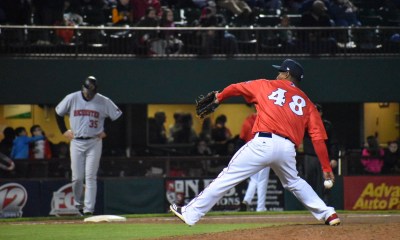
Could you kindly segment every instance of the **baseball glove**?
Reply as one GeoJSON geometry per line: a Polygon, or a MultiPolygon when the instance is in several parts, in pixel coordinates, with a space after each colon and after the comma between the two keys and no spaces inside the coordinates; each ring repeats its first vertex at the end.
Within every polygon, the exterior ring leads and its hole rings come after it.
{"type": "Polygon", "coordinates": [[[217,91],[212,91],[205,96],[201,95],[196,99],[196,112],[197,116],[203,119],[204,118],[208,115],[214,112],[215,110],[219,105],[219,104],[215,102],[216,98],[217,91]]]}

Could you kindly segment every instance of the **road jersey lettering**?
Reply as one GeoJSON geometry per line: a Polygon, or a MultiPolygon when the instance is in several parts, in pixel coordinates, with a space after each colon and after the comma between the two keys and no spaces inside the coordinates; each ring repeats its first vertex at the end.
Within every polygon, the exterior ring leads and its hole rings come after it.
{"type": "Polygon", "coordinates": [[[108,116],[111,120],[115,120],[120,117],[122,113],[116,105],[108,98],[98,93],[95,96],[92,100],[88,102],[83,99],[81,91],[77,91],[66,96],[56,107],[56,111],[59,116],[69,115],[70,127],[76,137],[90,137],[95,136],[99,134],[104,131],[104,121],[108,116]]]}
{"type": "MultiPolygon", "coordinates": [[[[293,113],[297,115],[302,116],[303,114],[303,109],[306,105],[306,101],[301,96],[295,95],[293,97],[292,95],[292,100],[289,104],[289,106],[293,113]]],[[[286,102],[286,98],[285,94],[287,91],[283,89],[279,88],[278,89],[272,92],[268,97],[270,100],[274,100],[274,104],[277,105],[282,106],[286,102]]]]}
{"type": "Polygon", "coordinates": [[[88,116],[90,117],[99,118],[100,113],[97,111],[81,109],[79,110],[74,110],[74,116],[88,116]]]}

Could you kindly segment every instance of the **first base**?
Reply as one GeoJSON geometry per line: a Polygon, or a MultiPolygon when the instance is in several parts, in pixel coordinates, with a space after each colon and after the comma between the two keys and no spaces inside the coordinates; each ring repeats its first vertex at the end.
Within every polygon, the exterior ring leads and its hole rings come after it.
{"type": "Polygon", "coordinates": [[[119,222],[126,221],[126,218],[124,217],[113,215],[99,215],[90,217],[84,219],[84,222],[119,222]]]}

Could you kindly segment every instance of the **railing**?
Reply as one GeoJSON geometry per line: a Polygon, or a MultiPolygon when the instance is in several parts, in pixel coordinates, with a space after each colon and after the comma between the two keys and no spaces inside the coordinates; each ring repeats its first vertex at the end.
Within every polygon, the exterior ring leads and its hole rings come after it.
{"type": "MultiPolygon", "coordinates": [[[[228,163],[231,157],[227,156],[220,157],[214,156],[146,156],[142,157],[136,156],[131,158],[121,157],[103,157],[100,162],[99,177],[165,177],[169,176],[184,177],[216,177],[228,163]]],[[[10,173],[2,171],[1,178],[64,178],[69,179],[71,175],[70,164],[70,159],[53,159],[49,160],[15,160],[16,168],[14,172],[10,173]]],[[[360,161],[361,155],[354,152],[349,152],[340,159],[337,171],[334,171],[339,175],[344,176],[365,174],[360,161]]],[[[297,156],[297,168],[300,176],[304,176],[304,155],[300,153],[297,156]]]]}
{"type": "Polygon", "coordinates": [[[270,27],[253,27],[240,28],[236,27],[216,28],[204,28],[182,27],[172,28],[120,27],[108,27],[100,26],[96,27],[42,26],[22,26],[0,25],[0,55],[16,57],[113,57],[124,58],[141,57],[164,58],[211,57],[257,58],[262,57],[303,56],[355,57],[362,56],[400,56],[400,27],[341,27],[319,28],[292,27],[288,28],[270,27]]]}
{"type": "MultiPolygon", "coordinates": [[[[148,156],[143,157],[133,157],[129,158],[123,157],[102,157],[98,173],[99,177],[164,177],[168,176],[191,177],[216,177],[222,169],[228,164],[230,157],[205,156],[172,156],[168,157],[148,156]]],[[[66,158],[62,159],[58,158],[54,158],[49,160],[14,160],[16,166],[14,172],[9,172],[1,171],[0,178],[70,178],[71,174],[70,164],[70,160],[66,158]]]]}

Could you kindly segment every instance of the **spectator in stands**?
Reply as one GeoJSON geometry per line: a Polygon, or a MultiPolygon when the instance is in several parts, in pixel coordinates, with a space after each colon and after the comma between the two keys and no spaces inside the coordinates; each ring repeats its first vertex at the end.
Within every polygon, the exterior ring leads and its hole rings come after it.
{"type": "Polygon", "coordinates": [[[192,115],[189,113],[183,113],[181,117],[181,128],[176,131],[173,137],[174,139],[174,143],[178,143],[178,144],[182,143],[187,144],[194,144],[197,140],[198,139],[197,134],[194,130],[193,127],[193,122],[192,115]]]}
{"type": "Polygon", "coordinates": [[[165,112],[160,111],[155,113],[154,118],[149,118],[148,123],[148,140],[150,144],[163,144],[167,143],[167,139],[165,126],[164,125],[166,121],[166,117],[165,112]]]}
{"type": "Polygon", "coordinates": [[[26,129],[23,127],[19,127],[15,129],[16,137],[13,142],[13,146],[11,154],[11,158],[15,160],[16,159],[28,159],[29,155],[29,144],[35,141],[42,140],[46,139],[43,135],[39,136],[35,136],[29,137],[28,138],[26,129]]]}
{"type": "MultiPolygon", "coordinates": [[[[211,160],[204,160],[202,161],[196,161],[192,163],[190,163],[191,168],[189,170],[189,176],[194,176],[198,177],[207,172],[207,167],[213,166],[215,165],[215,161],[211,160]]],[[[212,156],[213,154],[211,149],[205,140],[201,139],[198,139],[194,147],[191,151],[191,155],[194,156],[212,156]]]]}
{"type": "MultiPolygon", "coordinates": [[[[56,36],[58,37],[57,42],[63,43],[65,44],[69,44],[73,41],[74,35],[75,34],[73,29],[56,29],[55,32],[56,36]]],[[[59,23],[57,23],[57,25],[62,26],[74,26],[76,25],[72,22],[71,22],[64,18],[63,22],[59,23]]]]}
{"type": "MultiPolygon", "coordinates": [[[[211,56],[214,52],[216,46],[222,49],[222,51],[231,56],[238,53],[237,39],[234,35],[226,31],[206,30],[208,31],[201,31],[199,32],[201,39],[201,55],[206,56],[211,56]]],[[[226,25],[226,21],[224,16],[220,14],[217,14],[217,10],[213,2],[209,2],[208,6],[202,9],[202,12],[199,21],[199,27],[222,27],[226,25]]]]}
{"type": "Polygon", "coordinates": [[[14,128],[10,127],[6,127],[3,131],[3,138],[0,143],[0,152],[6,155],[7,156],[11,156],[12,146],[13,148],[13,142],[15,138],[15,133],[14,128]]]}
{"type": "MultiPolygon", "coordinates": [[[[158,31],[152,30],[145,30],[138,32],[138,44],[142,47],[146,48],[148,54],[162,53],[164,47],[163,46],[162,42],[158,37],[158,31]]],[[[158,19],[156,15],[156,11],[153,7],[149,7],[146,11],[146,13],[144,17],[138,22],[136,26],[139,27],[155,27],[159,26],[159,22],[158,19]]]]}
{"type": "MultiPolygon", "coordinates": [[[[106,3],[102,0],[81,0],[81,5],[83,20],[83,25],[94,26],[98,26],[105,25],[108,21],[105,10],[106,3]]],[[[100,44],[104,44],[106,40],[106,35],[103,30],[86,30],[82,31],[82,35],[81,39],[90,46],[94,44],[98,47],[103,46],[100,44]]]]}
{"type": "Polygon", "coordinates": [[[244,145],[254,137],[252,130],[252,128],[253,126],[257,115],[256,110],[253,104],[247,104],[247,106],[251,108],[253,112],[248,115],[245,119],[242,124],[240,133],[237,141],[236,142],[235,151],[237,151],[244,145]]]}
{"type": "MultiPolygon", "coordinates": [[[[30,154],[30,159],[51,159],[52,155],[52,143],[46,138],[39,140],[30,143],[30,151],[29,156],[30,154]]],[[[45,134],[40,125],[34,125],[30,128],[31,136],[34,137],[41,136],[45,137],[45,134]]]]}
{"type": "Polygon", "coordinates": [[[209,144],[213,144],[212,133],[212,128],[213,128],[211,119],[210,117],[206,117],[203,121],[200,134],[199,133],[199,138],[206,141],[209,144]]]}
{"type": "Polygon", "coordinates": [[[10,158],[14,160],[15,162],[16,177],[27,177],[29,166],[27,161],[17,161],[20,160],[28,159],[29,155],[29,144],[35,141],[45,139],[45,137],[43,136],[39,136],[29,137],[28,138],[26,129],[23,127],[17,127],[15,130],[16,136],[13,142],[13,146],[10,158]]]}
{"type": "Polygon", "coordinates": [[[384,150],[381,148],[377,139],[375,136],[368,136],[361,154],[361,163],[364,168],[364,173],[369,174],[380,174],[384,163],[383,159],[384,155],[384,150]]]}
{"type": "Polygon", "coordinates": [[[228,141],[232,138],[232,134],[229,128],[226,127],[227,117],[223,114],[221,115],[220,115],[216,118],[214,126],[212,130],[212,138],[215,144],[214,146],[215,148],[215,153],[223,156],[227,155],[227,145],[228,141]]]}
{"type": "MultiPolygon", "coordinates": [[[[202,170],[201,172],[207,176],[218,174],[227,164],[226,161],[219,159],[209,158],[211,159],[206,159],[202,161],[200,166],[197,161],[195,165],[197,169],[199,166],[202,170]]],[[[195,156],[213,156],[214,154],[213,150],[211,149],[209,145],[205,140],[201,139],[199,139],[196,144],[195,148],[192,151],[192,155],[195,156]]]]}
{"type": "Polygon", "coordinates": [[[397,141],[390,141],[388,144],[387,148],[385,149],[384,158],[384,163],[382,171],[383,174],[395,174],[396,172],[396,166],[400,166],[400,153],[397,141]]]}
{"type": "MultiPolygon", "coordinates": [[[[33,13],[34,19],[33,21],[35,25],[53,26],[59,23],[63,22],[64,0],[32,0],[32,6],[34,10],[33,13]]],[[[54,36],[50,30],[46,29],[47,30],[41,30],[34,33],[38,33],[36,44],[41,45],[48,45],[55,41],[54,36]]]]}
{"type": "Polygon", "coordinates": [[[148,10],[151,6],[153,8],[155,12],[155,16],[158,20],[161,15],[161,4],[159,0],[132,0],[130,1],[131,7],[131,14],[133,23],[135,24],[148,14],[148,10]]]}
{"type": "MultiPolygon", "coordinates": [[[[165,30],[160,32],[160,36],[163,41],[164,41],[165,45],[165,47],[163,53],[168,54],[179,54],[181,51],[183,46],[183,42],[177,36],[177,31],[171,31],[165,30]]],[[[172,10],[168,8],[164,8],[160,22],[160,27],[176,28],[175,27],[173,11],[172,10]]]]}
{"type": "MultiPolygon", "coordinates": [[[[82,24],[83,22],[83,17],[81,16],[82,12],[82,9],[79,1],[75,0],[69,0],[64,2],[64,10],[63,21],[61,22],[57,22],[56,25],[65,26],[77,26],[82,24]]],[[[57,29],[56,28],[55,33],[61,43],[68,44],[72,43],[74,41],[75,37],[75,30],[73,29],[57,29]]]]}
{"type": "MultiPolygon", "coordinates": [[[[305,52],[318,53],[323,50],[327,50],[332,51],[336,48],[336,40],[332,36],[331,32],[324,29],[320,30],[308,30],[300,31],[298,40],[304,45],[305,52]]],[[[324,2],[319,0],[314,1],[310,10],[303,13],[301,17],[300,24],[298,24],[302,27],[329,27],[333,26],[333,22],[331,18],[328,13],[327,8],[324,2]]]]}
{"type": "Polygon", "coordinates": [[[207,142],[203,139],[198,139],[198,142],[197,140],[196,144],[191,153],[195,156],[211,156],[213,155],[212,151],[207,142]]]}
{"type": "Polygon", "coordinates": [[[224,143],[232,138],[232,134],[229,128],[226,127],[227,118],[226,115],[222,114],[218,116],[215,121],[215,124],[212,130],[212,138],[215,142],[220,143],[224,143]]]}
{"type": "Polygon", "coordinates": [[[361,26],[361,24],[357,17],[357,10],[358,10],[350,0],[331,0],[329,10],[333,20],[335,22],[335,26],[361,26]]]}
{"type": "Polygon", "coordinates": [[[296,39],[294,35],[294,32],[290,29],[292,26],[290,20],[290,18],[286,15],[282,15],[280,19],[280,23],[276,26],[279,28],[283,28],[277,32],[276,39],[277,40],[276,44],[282,48],[288,51],[292,52],[295,48],[296,43],[296,39]]]}
{"type": "Polygon", "coordinates": [[[79,0],[67,0],[64,5],[64,21],[67,21],[65,22],[70,23],[76,26],[79,25],[83,25],[82,8],[79,0]]]}
{"type": "Polygon", "coordinates": [[[176,132],[182,128],[182,124],[181,121],[182,117],[182,113],[180,112],[175,112],[173,115],[174,121],[175,122],[168,127],[169,133],[168,142],[174,142],[174,136],[176,132]]]}
{"type": "Polygon", "coordinates": [[[131,25],[133,20],[132,15],[131,9],[130,0],[117,0],[116,5],[115,3],[112,7],[111,5],[112,11],[112,23],[115,25],[131,25]]]}

